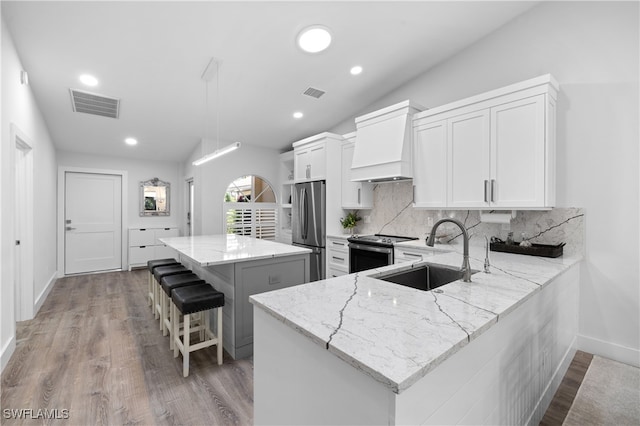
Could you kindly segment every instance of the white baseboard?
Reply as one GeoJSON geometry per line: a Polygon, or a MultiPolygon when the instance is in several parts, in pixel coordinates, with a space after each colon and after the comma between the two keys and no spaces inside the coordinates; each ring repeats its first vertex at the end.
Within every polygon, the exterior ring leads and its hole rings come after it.
{"type": "Polygon", "coordinates": [[[15,332],[14,330],[14,334],[8,342],[7,342],[2,349],[2,353],[0,357],[0,372],[4,370],[5,367],[9,361],[14,352],[16,348],[15,332]]]}
{"type": "Polygon", "coordinates": [[[548,408],[568,369],[576,353],[577,340],[577,336],[573,339],[572,343],[566,352],[548,384],[526,424],[531,425],[538,425],[542,419],[548,408]]]}
{"type": "Polygon", "coordinates": [[[640,367],[640,350],[626,347],[613,343],[582,335],[578,335],[577,349],[619,362],[637,367],[640,367]]]}
{"type": "Polygon", "coordinates": [[[36,300],[34,306],[34,317],[35,317],[49,294],[55,283],[58,277],[58,273],[59,272],[55,271],[50,278],[47,283],[45,287],[36,300]]]}

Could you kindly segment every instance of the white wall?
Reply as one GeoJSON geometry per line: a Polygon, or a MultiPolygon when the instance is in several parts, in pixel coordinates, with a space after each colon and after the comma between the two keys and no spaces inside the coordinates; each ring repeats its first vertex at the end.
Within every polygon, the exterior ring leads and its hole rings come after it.
{"type": "MultiPolygon", "coordinates": [[[[582,349],[630,363],[640,364],[640,351],[639,221],[639,83],[639,2],[544,2],[475,44],[363,110],[359,115],[408,98],[427,107],[432,107],[550,72],[561,83],[558,102],[557,203],[559,207],[583,207],[586,215],[586,260],[583,265],[580,301],[580,345],[582,349]]],[[[350,118],[330,131],[344,134],[356,128],[350,118]]]]}
{"type": "MultiPolygon", "coordinates": [[[[239,177],[252,174],[259,176],[266,180],[276,193],[276,200],[279,196],[279,151],[253,146],[243,140],[241,147],[237,150],[197,167],[192,165],[192,162],[208,152],[204,152],[202,144],[197,147],[184,164],[184,178],[193,178],[194,182],[195,201],[194,214],[194,235],[220,234],[225,232],[223,225],[223,208],[222,204],[225,192],[229,184],[239,177]]],[[[229,144],[221,142],[220,147],[229,144]]]]}
{"type": "Polygon", "coordinates": [[[66,151],[58,151],[58,166],[63,167],[75,167],[93,169],[122,170],[127,172],[128,179],[127,186],[127,202],[128,210],[126,214],[127,227],[180,227],[182,236],[184,232],[184,206],[183,199],[186,188],[186,182],[182,179],[181,164],[177,162],[151,161],[113,157],[100,156],[66,151]],[[170,216],[139,217],[139,183],[155,177],[171,183],[170,216]]]}
{"type": "Polygon", "coordinates": [[[1,73],[2,77],[1,147],[0,154],[2,215],[0,224],[1,240],[1,251],[0,320],[0,348],[2,352],[2,369],[10,356],[15,343],[14,274],[13,268],[14,264],[13,226],[14,218],[13,202],[14,198],[14,159],[15,145],[10,136],[10,124],[14,123],[32,144],[35,196],[38,208],[34,209],[33,231],[35,242],[34,246],[33,305],[56,276],[56,181],[57,177],[55,149],[30,87],[20,84],[20,72],[23,68],[12,39],[2,22],[1,50],[2,54],[1,73]]]}

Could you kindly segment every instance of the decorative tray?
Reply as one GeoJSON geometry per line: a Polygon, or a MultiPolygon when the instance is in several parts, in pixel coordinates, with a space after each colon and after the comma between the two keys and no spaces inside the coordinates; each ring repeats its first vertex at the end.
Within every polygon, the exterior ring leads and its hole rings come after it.
{"type": "Polygon", "coordinates": [[[562,256],[565,243],[562,243],[555,245],[540,244],[532,243],[530,247],[519,246],[519,243],[507,244],[503,242],[494,241],[490,243],[490,250],[493,251],[527,255],[546,257],[554,258],[562,256]]]}

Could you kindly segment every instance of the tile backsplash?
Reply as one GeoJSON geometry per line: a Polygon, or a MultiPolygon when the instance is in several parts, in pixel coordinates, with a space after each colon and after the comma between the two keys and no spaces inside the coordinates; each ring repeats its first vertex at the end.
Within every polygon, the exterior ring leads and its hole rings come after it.
{"type": "MultiPolygon", "coordinates": [[[[431,229],[430,223],[445,217],[456,218],[463,223],[472,237],[472,242],[478,238],[497,236],[506,241],[508,230],[503,229],[503,224],[484,223],[480,221],[480,212],[476,210],[433,210],[413,209],[412,204],[412,182],[402,182],[377,184],[374,189],[374,209],[360,211],[360,216],[370,215],[370,223],[359,222],[357,229],[358,234],[387,234],[425,238],[431,229]]],[[[515,241],[520,241],[523,231],[531,242],[546,244],[566,243],[565,252],[583,252],[584,242],[584,210],[580,208],[555,208],[549,211],[519,211],[508,226],[513,233],[515,241]]],[[[454,244],[459,244],[461,240],[459,236],[460,232],[454,224],[442,224],[438,230],[438,234],[447,234],[451,236],[441,240],[454,244]]]]}

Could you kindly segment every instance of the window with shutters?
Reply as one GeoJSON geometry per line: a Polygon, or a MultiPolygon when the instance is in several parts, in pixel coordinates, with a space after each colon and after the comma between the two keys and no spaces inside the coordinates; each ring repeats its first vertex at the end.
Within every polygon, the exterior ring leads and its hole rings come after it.
{"type": "Polygon", "coordinates": [[[243,235],[275,241],[277,225],[277,209],[275,193],[269,184],[261,177],[250,175],[240,177],[233,181],[228,187],[224,197],[225,221],[226,233],[243,235]]]}

